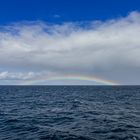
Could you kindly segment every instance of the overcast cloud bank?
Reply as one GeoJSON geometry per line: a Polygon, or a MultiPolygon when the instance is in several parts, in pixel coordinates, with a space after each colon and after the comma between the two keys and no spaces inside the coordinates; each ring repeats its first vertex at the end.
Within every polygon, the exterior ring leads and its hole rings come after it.
{"type": "Polygon", "coordinates": [[[61,25],[50,25],[44,22],[17,23],[15,24],[0,27],[0,81],[8,80],[12,82],[18,80],[22,81],[31,80],[41,79],[44,77],[50,77],[68,74],[74,74],[92,76],[100,77],[101,78],[115,81],[121,84],[140,84],[140,27],[140,13],[136,12],[131,12],[127,17],[123,17],[102,22],[103,21],[95,21],[88,23],[65,23],[61,25]]]}

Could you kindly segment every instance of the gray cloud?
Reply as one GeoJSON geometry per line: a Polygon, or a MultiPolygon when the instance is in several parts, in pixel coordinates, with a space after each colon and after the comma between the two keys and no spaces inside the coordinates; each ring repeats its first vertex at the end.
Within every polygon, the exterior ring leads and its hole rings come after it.
{"type": "Polygon", "coordinates": [[[79,23],[65,23],[61,25],[50,25],[46,23],[42,22],[23,23],[19,23],[7,26],[0,27],[0,64],[1,68],[0,79],[16,79],[25,80],[36,79],[36,77],[42,78],[44,74],[52,76],[67,74],[76,74],[92,76],[96,76],[98,77],[116,81],[121,84],[140,84],[140,79],[139,81],[140,73],[140,61],[139,57],[140,53],[140,13],[136,12],[131,12],[127,17],[123,17],[118,19],[114,19],[103,22],[101,21],[95,21],[88,23],[83,24],[79,23]]]}

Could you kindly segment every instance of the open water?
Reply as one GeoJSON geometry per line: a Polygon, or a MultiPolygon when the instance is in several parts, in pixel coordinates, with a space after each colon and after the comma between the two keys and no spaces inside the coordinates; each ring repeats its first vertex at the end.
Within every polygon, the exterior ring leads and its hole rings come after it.
{"type": "Polygon", "coordinates": [[[140,140],[140,86],[0,86],[0,140],[140,140]]]}

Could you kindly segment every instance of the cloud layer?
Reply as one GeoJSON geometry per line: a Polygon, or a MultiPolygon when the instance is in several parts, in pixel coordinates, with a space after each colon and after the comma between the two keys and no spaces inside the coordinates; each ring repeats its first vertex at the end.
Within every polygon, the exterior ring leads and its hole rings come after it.
{"type": "Polygon", "coordinates": [[[122,17],[117,19],[113,19],[106,21],[96,21],[81,23],[66,23],[59,25],[51,25],[41,21],[26,23],[24,22],[0,27],[0,81],[8,80],[12,82],[15,80],[25,81],[26,80],[35,80],[43,77],[52,76],[56,76],[67,74],[76,74],[81,75],[94,76],[115,81],[121,84],[140,84],[140,55],[140,13],[136,12],[132,12],[126,17],[122,17]]]}

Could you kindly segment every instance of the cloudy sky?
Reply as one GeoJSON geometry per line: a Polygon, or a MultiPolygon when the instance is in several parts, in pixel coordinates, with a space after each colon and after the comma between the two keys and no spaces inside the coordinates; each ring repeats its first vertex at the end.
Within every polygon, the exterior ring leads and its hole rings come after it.
{"type": "Polygon", "coordinates": [[[0,80],[0,84],[61,84],[114,84],[126,85],[129,84],[140,84],[140,9],[137,7],[140,2],[137,0],[132,1],[128,0],[122,2],[121,0],[101,4],[101,1],[93,0],[83,0],[67,2],[63,0],[57,1],[42,0],[42,3],[38,0],[21,1],[13,0],[13,3],[9,0],[4,1],[0,1],[0,80]]]}

